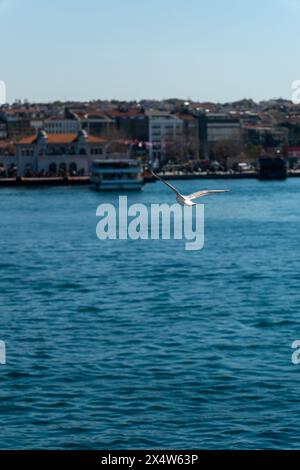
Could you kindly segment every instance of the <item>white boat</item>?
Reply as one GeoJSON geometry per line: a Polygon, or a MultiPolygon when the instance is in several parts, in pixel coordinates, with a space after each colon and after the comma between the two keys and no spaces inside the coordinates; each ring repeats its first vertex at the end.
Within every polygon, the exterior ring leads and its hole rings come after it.
{"type": "Polygon", "coordinates": [[[143,169],[141,164],[139,161],[131,159],[107,159],[105,160],[96,160],[92,163],[91,170],[91,183],[94,188],[100,191],[112,190],[119,190],[123,191],[132,190],[142,190],[144,183],[144,179],[142,175],[143,169]]]}

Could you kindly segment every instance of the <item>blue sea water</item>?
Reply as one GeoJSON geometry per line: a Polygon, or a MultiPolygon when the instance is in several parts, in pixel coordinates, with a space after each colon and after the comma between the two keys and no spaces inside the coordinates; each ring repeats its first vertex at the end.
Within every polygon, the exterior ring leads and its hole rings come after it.
{"type": "MultiPolygon", "coordinates": [[[[291,364],[292,342],[300,337],[300,179],[291,179],[285,182],[233,181],[182,181],[175,184],[184,192],[189,193],[202,188],[232,188],[232,193],[207,198],[205,206],[205,247],[202,251],[185,252],[183,241],[99,241],[96,236],[96,207],[103,202],[117,202],[119,194],[94,192],[86,187],[66,187],[34,189],[16,188],[0,189],[0,339],[7,343],[7,364],[0,366],[0,449],[126,449],[152,448],[183,449],[300,449],[300,367],[291,364]]],[[[129,203],[173,202],[174,195],[160,183],[145,186],[144,192],[129,195],[129,203]]]]}

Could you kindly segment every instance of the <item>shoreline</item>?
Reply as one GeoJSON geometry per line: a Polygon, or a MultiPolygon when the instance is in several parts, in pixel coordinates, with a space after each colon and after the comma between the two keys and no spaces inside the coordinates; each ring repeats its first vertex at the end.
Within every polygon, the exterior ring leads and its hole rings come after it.
{"type": "MultiPolygon", "coordinates": [[[[0,178],[0,187],[21,187],[44,186],[67,186],[90,185],[90,176],[84,176],[82,177],[48,177],[42,178],[38,177],[28,178],[24,177],[18,178],[0,178]]],[[[255,172],[241,173],[231,173],[217,172],[215,173],[194,173],[182,174],[160,173],[160,176],[166,180],[213,180],[218,179],[222,180],[237,179],[259,179],[259,175],[255,172]]],[[[287,177],[288,178],[300,177],[300,171],[289,171],[287,177]]],[[[156,182],[151,178],[145,178],[145,184],[156,182]]]]}
{"type": "Polygon", "coordinates": [[[24,177],[18,178],[0,178],[0,187],[10,187],[12,186],[17,187],[40,186],[55,186],[78,185],[85,185],[90,184],[90,179],[89,175],[84,177],[48,177],[42,178],[38,177],[28,178],[24,177]]]}

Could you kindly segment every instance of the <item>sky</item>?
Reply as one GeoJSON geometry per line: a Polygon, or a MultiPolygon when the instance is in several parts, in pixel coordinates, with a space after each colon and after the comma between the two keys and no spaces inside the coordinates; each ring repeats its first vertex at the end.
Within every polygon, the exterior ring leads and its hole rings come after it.
{"type": "Polygon", "coordinates": [[[300,47],[300,0],[79,0],[53,0],[48,2],[37,0],[0,0],[0,79],[6,82],[7,100],[24,99],[35,101],[112,99],[127,100],[179,98],[200,101],[226,102],[247,98],[261,100],[281,97],[291,99],[291,82],[300,79],[299,51],[300,47]]]}

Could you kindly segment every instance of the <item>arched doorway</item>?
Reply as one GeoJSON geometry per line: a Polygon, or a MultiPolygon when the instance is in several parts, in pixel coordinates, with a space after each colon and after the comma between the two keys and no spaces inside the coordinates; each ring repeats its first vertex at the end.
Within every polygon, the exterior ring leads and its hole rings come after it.
{"type": "Polygon", "coordinates": [[[49,174],[52,175],[56,175],[57,171],[57,165],[55,163],[51,163],[49,166],[49,174]]]}
{"type": "Polygon", "coordinates": [[[77,173],[77,164],[75,162],[71,162],[73,163],[70,163],[69,168],[69,172],[71,176],[74,175],[78,174],[77,173]]]}

